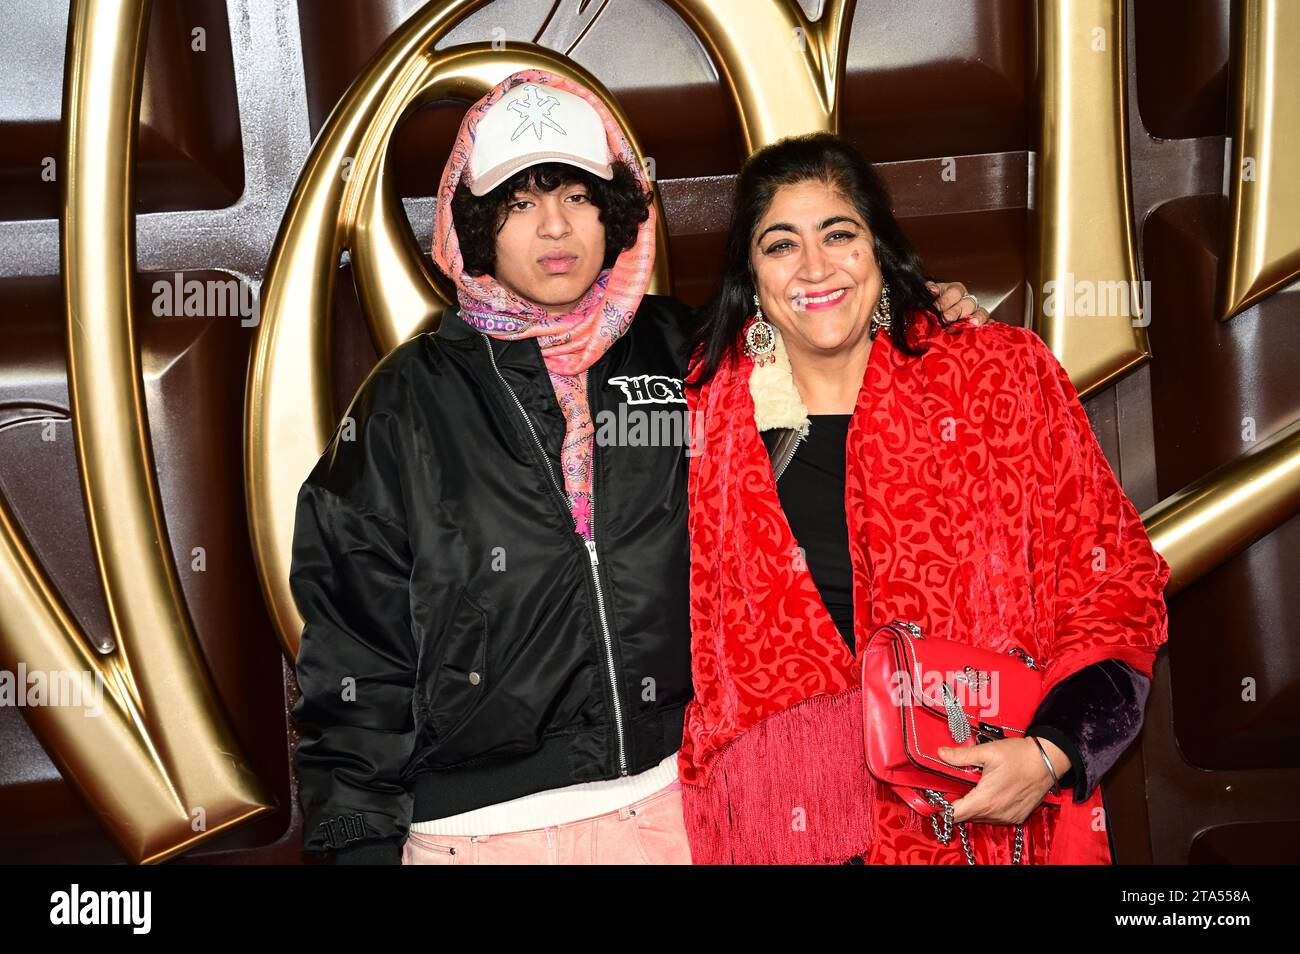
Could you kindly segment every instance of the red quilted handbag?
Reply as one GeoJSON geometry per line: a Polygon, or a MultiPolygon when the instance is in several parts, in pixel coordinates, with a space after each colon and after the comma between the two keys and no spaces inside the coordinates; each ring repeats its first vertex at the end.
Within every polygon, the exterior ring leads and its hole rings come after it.
{"type": "MultiPolygon", "coordinates": [[[[1004,654],[950,640],[924,638],[919,624],[897,620],[875,628],[863,653],[861,665],[865,747],[868,769],[922,815],[929,818],[939,841],[946,845],[952,837],[952,810],[948,796],[966,794],[980,779],[979,767],[950,765],[936,754],[940,746],[972,746],[987,741],[1023,737],[1043,696],[1042,675],[1033,658],[1019,646],[1004,654]]],[[[975,864],[965,823],[957,825],[968,863],[975,864]]],[[[1013,864],[1020,863],[1023,845],[1023,824],[1017,825],[1013,864]]],[[[1067,796],[1056,787],[1043,798],[1047,804],[1060,804],[1067,796]]]]}

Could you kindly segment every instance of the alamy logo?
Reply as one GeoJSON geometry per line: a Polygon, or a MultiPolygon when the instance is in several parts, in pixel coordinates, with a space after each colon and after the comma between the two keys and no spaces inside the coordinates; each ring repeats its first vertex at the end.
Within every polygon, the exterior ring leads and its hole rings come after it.
{"type": "Polygon", "coordinates": [[[616,385],[622,389],[628,404],[677,403],[686,404],[682,380],[662,375],[638,375],[636,376],[619,376],[608,379],[611,385],[616,385]]]}
{"type": "Polygon", "coordinates": [[[148,934],[151,929],[151,892],[147,890],[83,890],[74,882],[68,891],[56,891],[51,896],[50,924],[55,925],[123,925],[131,927],[134,934],[148,934]]]}

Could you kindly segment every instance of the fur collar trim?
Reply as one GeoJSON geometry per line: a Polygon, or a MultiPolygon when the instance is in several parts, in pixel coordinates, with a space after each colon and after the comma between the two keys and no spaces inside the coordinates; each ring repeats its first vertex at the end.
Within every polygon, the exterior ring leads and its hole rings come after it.
{"type": "Polygon", "coordinates": [[[754,403],[756,423],[760,432],[776,428],[794,428],[806,437],[809,427],[808,412],[793,380],[791,364],[779,330],[773,325],[775,341],[774,361],[763,366],[753,365],[749,378],[749,389],[754,403]]]}

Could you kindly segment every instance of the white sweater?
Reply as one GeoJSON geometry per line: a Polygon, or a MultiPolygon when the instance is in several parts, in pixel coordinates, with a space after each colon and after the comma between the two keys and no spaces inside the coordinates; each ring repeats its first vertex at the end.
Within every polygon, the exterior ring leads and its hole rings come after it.
{"type": "Polygon", "coordinates": [[[652,795],[678,779],[677,753],[673,752],[654,767],[636,775],[603,781],[586,782],[544,791],[443,818],[412,823],[411,830],[418,833],[436,835],[476,835],[509,833],[544,828],[582,820],[608,813],[652,795]]]}

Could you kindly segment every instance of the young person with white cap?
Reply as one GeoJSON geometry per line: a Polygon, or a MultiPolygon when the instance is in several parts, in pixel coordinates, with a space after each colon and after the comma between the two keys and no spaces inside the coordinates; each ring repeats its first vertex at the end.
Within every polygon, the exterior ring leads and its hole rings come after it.
{"type": "MultiPolygon", "coordinates": [[[[347,411],[356,431],[340,429],[300,491],[290,584],[306,623],[296,667],[302,696],[293,713],[304,733],[295,757],[305,815],[305,849],[353,863],[690,863],[676,770],[685,708],[691,697],[686,478],[689,435],[682,385],[690,310],[676,299],[648,294],[656,229],[650,182],[623,131],[598,96],[546,70],[527,70],[508,77],[470,108],[460,128],[436,196],[433,258],[458,291],[437,332],[416,336],[382,359],[347,411]]],[[[963,313],[964,288],[937,289],[951,315],[963,313]]]]}

